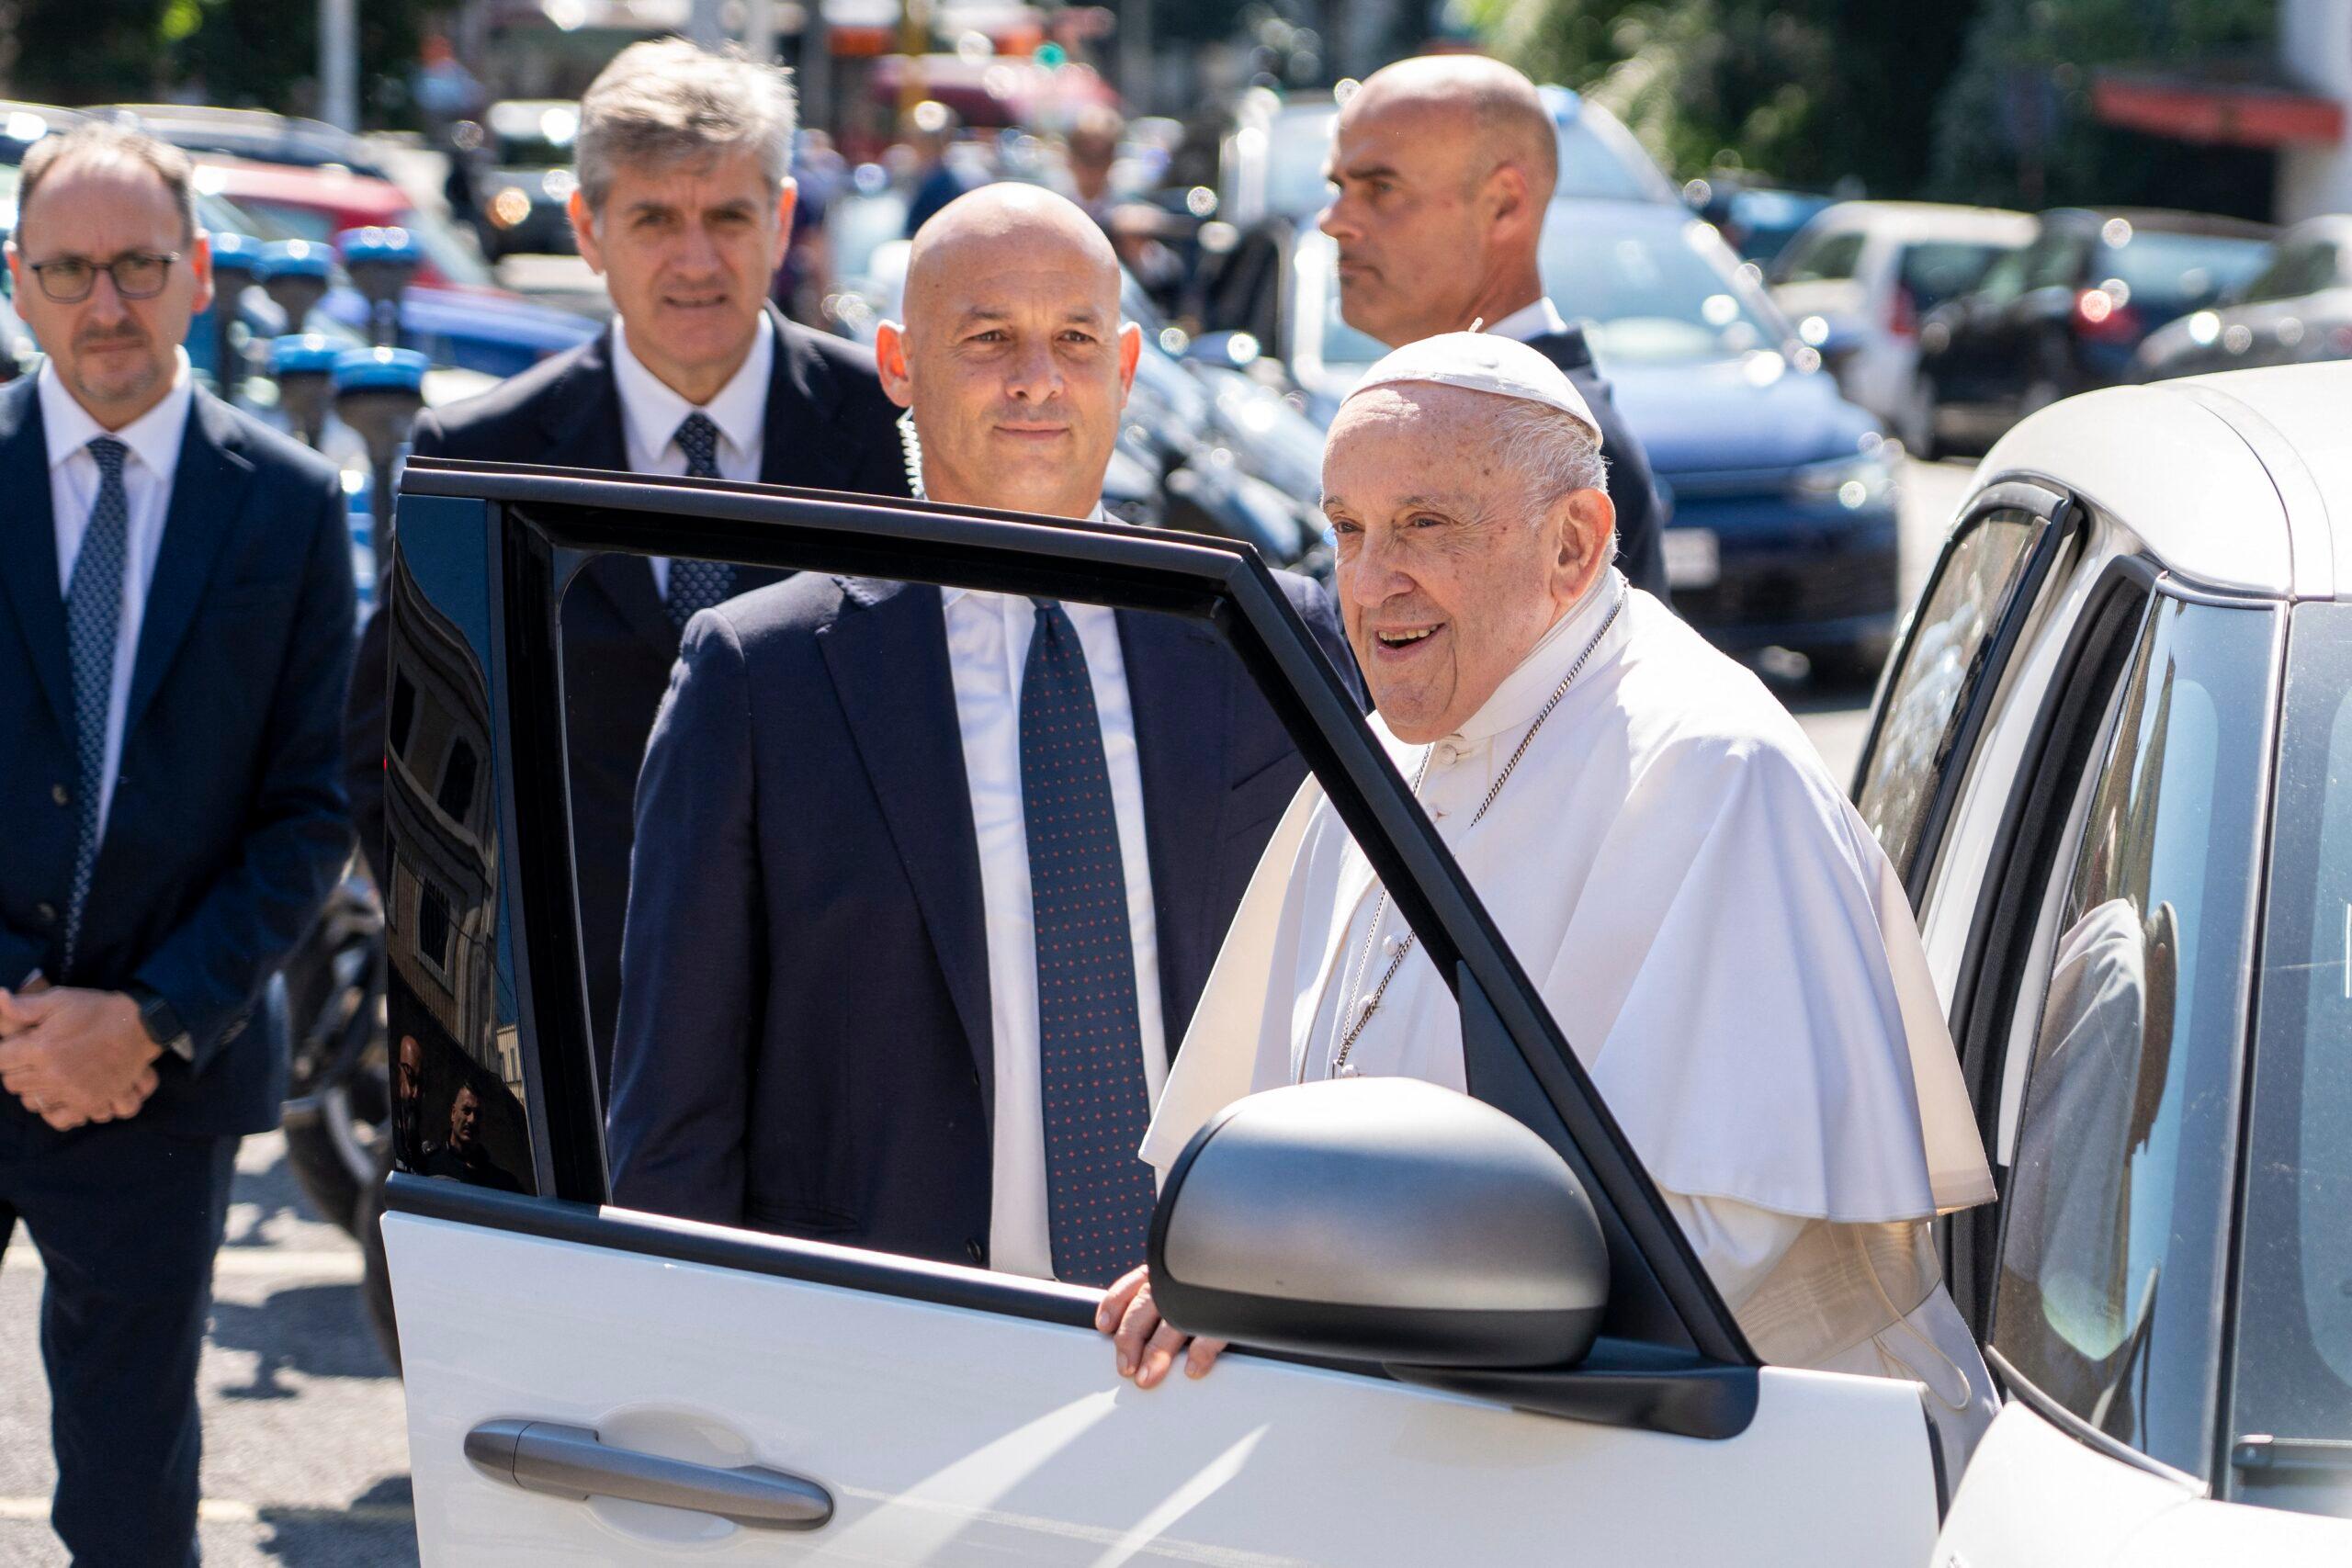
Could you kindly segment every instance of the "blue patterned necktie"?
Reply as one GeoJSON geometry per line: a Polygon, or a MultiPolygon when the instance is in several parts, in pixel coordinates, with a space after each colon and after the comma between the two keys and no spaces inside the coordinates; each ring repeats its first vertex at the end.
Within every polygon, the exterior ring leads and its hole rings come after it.
{"type": "Polygon", "coordinates": [[[1022,789],[1035,920],[1042,1100],[1052,1263],[1057,1280],[1103,1285],[1143,1260],[1154,1195],[1150,1175],[1138,1152],[1149,1118],[1122,854],[1097,712],[1085,656],[1074,626],[1060,604],[1040,602],[1025,666],[1020,703],[1022,789]]]}
{"type": "MultiPolygon", "coordinates": [[[[734,572],[731,563],[674,558],[670,562],[665,606],[671,623],[682,632],[695,613],[717,604],[732,595],[734,572]]],[[[716,460],[719,431],[707,415],[696,411],[683,421],[673,439],[687,458],[688,477],[720,478],[716,460]]]]}
{"type": "Polygon", "coordinates": [[[128,502],[123,481],[124,442],[103,434],[86,444],[100,470],[100,482],[66,594],[66,615],[74,707],[76,755],[79,785],[77,835],[64,940],[63,977],[71,974],[98,848],[107,730],[119,628],[127,550],[128,502]]]}

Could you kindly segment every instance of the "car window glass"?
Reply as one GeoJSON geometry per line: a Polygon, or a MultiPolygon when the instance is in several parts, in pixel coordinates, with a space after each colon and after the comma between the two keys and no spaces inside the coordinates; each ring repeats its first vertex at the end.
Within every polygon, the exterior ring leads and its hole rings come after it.
{"type": "MultiPolygon", "coordinates": [[[[2235,1361],[2233,1436],[2265,1432],[2287,1438],[2352,1439],[2352,606],[2316,603],[2297,608],[2290,636],[2265,922],[2235,1361]]],[[[2243,1474],[2254,1499],[2340,1514],[2352,1511],[2339,1472],[2271,1475],[2243,1474]]]]}
{"type": "Polygon", "coordinates": [[[2018,297],[2024,288],[2028,258],[2031,254],[2030,247],[2007,253],[1997,258],[1988,268],[1978,288],[1978,295],[1986,304],[2002,305],[2018,297]]]}
{"type": "Polygon", "coordinates": [[[2297,297],[2326,286],[2332,281],[2335,263],[2335,246],[2324,242],[2307,241],[2279,247],[2269,264],[2246,283],[2237,299],[2249,303],[2297,297]]]}
{"type": "Polygon", "coordinates": [[[2022,1378],[2090,1425],[2191,1474],[2208,1470],[2216,1315],[2233,1168],[2237,1062],[2263,752],[2270,620],[2267,614],[2160,602],[2140,648],[2073,869],[2035,1042],[2006,1207],[1991,1342],[2022,1378]]]}
{"type": "Polygon", "coordinates": [[[1962,531],[1914,617],[1912,631],[1886,695],[1875,743],[1864,764],[1856,803],[1900,874],[1908,875],[1967,695],[1982,674],[1979,663],[2021,576],[2042,521],[2029,513],[2005,509],[1984,513],[1962,531]]]}
{"type": "Polygon", "coordinates": [[[1977,286],[1995,261],[2014,248],[1988,243],[1938,241],[1914,243],[1904,247],[1898,265],[1899,285],[1909,294],[1916,310],[1926,311],[1977,286]]]}
{"type": "Polygon", "coordinates": [[[2079,236],[2062,231],[2047,231],[2028,250],[2023,288],[2029,290],[2075,284],[2089,243],[2079,236]]]}
{"type": "Polygon", "coordinates": [[[2098,281],[2113,278],[2124,283],[2131,306],[2145,319],[2161,320],[2218,300],[2249,282],[2267,264],[2272,253],[2269,242],[2249,238],[2139,230],[2122,246],[2102,242],[2093,267],[2098,281]]]}
{"type": "Polygon", "coordinates": [[[1859,231],[1826,235],[1806,244],[1802,254],[1790,263],[1781,282],[1795,283],[1846,280],[1853,276],[1868,236],[1859,231]]]}

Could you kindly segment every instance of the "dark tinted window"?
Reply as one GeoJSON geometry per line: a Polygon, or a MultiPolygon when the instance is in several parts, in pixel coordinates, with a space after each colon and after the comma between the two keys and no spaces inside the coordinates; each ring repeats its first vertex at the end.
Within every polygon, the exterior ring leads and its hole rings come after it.
{"type": "MultiPolygon", "coordinates": [[[[2265,1433],[2286,1438],[2352,1439],[2352,605],[2316,603],[2297,609],[2290,636],[2259,989],[2256,1060],[2241,1272],[2233,1436],[2265,1433]]],[[[2241,1472],[2248,1499],[2352,1515],[2352,1495],[2340,1471],[2241,1472]]]]}
{"type": "Polygon", "coordinates": [[[1846,280],[1853,276],[1867,238],[1860,231],[1827,235],[1804,244],[1801,254],[1790,262],[1781,281],[1792,283],[1846,280]]]}
{"type": "Polygon", "coordinates": [[[2311,240],[2280,248],[2269,264],[2247,284],[2239,297],[2247,303],[2294,298],[2335,286],[2339,276],[2337,246],[2331,241],[2311,240]]]}
{"type": "Polygon", "coordinates": [[[2129,303],[2144,316],[2158,319],[2208,304],[2250,281],[2267,264],[2272,252],[2269,242],[2255,239],[2143,231],[2133,231],[2125,244],[2103,243],[2093,264],[2094,283],[2118,278],[2129,288],[2129,303]]]}
{"type": "Polygon", "coordinates": [[[2004,510],[1987,513],[1961,535],[1916,616],[1915,627],[1889,692],[1875,746],[1867,761],[1857,804],[1899,873],[1908,874],[1941,773],[1948,760],[1964,695],[1974,685],[1989,639],[2019,579],[2042,521],[2028,513],[2004,510]]]}
{"type": "Polygon", "coordinates": [[[404,675],[395,677],[390,708],[387,731],[389,748],[393,754],[404,756],[414,720],[416,691],[413,683],[404,675]]]}
{"type": "Polygon", "coordinates": [[[2143,638],[2098,775],[2059,923],[2007,1188],[1992,1343],[2022,1376],[2087,1423],[2191,1474],[2210,1470],[2211,1413],[2229,1212],[2261,784],[2271,616],[2160,600],[2143,638]]]}
{"type": "Polygon", "coordinates": [[[437,803],[451,818],[461,822],[466,821],[473,795],[477,770],[477,756],[469,743],[462,739],[453,740],[435,798],[437,803]]]}
{"type": "Polygon", "coordinates": [[[1924,242],[1905,247],[1897,267],[1901,287],[1911,296],[1915,310],[1927,310],[1975,287],[1996,259],[2012,248],[1992,243],[1953,242],[1924,242]]]}
{"type": "Polygon", "coordinates": [[[2089,249],[2089,242],[2077,234],[2052,230],[2035,241],[2026,253],[2024,288],[2030,290],[2056,286],[2071,287],[2077,282],[2079,271],[2089,249]]]}

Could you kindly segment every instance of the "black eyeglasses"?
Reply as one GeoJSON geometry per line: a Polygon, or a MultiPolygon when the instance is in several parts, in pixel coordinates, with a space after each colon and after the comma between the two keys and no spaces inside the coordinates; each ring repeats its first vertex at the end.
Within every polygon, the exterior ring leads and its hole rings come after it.
{"type": "Polygon", "coordinates": [[[160,254],[133,251],[124,253],[103,264],[75,254],[29,265],[46,297],[57,303],[77,303],[88,298],[99,272],[109,274],[116,292],[126,300],[154,298],[164,288],[172,264],[181,259],[178,253],[160,254]]]}

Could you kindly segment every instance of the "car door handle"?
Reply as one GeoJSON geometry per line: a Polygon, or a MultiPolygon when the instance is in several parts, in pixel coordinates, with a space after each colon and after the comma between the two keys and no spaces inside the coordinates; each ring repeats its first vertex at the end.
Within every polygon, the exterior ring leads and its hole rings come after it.
{"type": "Polygon", "coordinates": [[[805,1478],[761,1467],[724,1468],[695,1463],[605,1444],[594,1428],[525,1419],[501,1419],[481,1424],[466,1434],[465,1456],[490,1477],[526,1490],[581,1501],[598,1496],[703,1512],[752,1529],[813,1530],[830,1521],[834,1505],[828,1491],[805,1478]]]}

